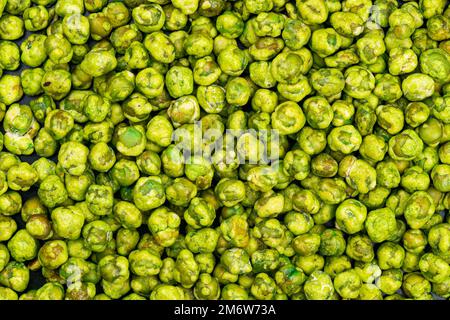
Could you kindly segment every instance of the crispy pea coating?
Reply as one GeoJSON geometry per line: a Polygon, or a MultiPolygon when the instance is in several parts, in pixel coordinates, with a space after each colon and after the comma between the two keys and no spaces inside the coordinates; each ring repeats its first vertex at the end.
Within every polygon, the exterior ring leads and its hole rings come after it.
{"type": "Polygon", "coordinates": [[[121,223],[123,227],[131,229],[137,228],[141,226],[143,218],[140,210],[133,204],[129,202],[125,201],[120,201],[115,203],[113,209],[113,213],[116,218],[121,223]]]}
{"type": "Polygon", "coordinates": [[[160,206],[165,200],[165,195],[161,179],[156,176],[150,177],[139,178],[134,187],[132,192],[134,201],[137,208],[144,211],[148,210],[153,209],[160,206]]]}
{"type": "Polygon", "coordinates": [[[248,244],[250,239],[248,222],[245,216],[239,215],[235,215],[223,220],[220,226],[220,229],[225,240],[230,241],[231,244],[238,247],[244,247],[248,244]]]}
{"type": "Polygon", "coordinates": [[[241,50],[235,46],[228,46],[220,52],[217,58],[217,62],[224,73],[231,76],[238,76],[242,74],[246,68],[249,62],[247,55],[241,50]]]}
{"type": "Polygon", "coordinates": [[[52,208],[57,206],[63,203],[67,200],[68,196],[67,192],[63,183],[60,178],[56,175],[49,175],[42,181],[39,187],[38,192],[38,196],[45,206],[52,208]]]}
{"type": "Polygon", "coordinates": [[[433,283],[441,283],[447,279],[450,273],[450,267],[448,263],[438,256],[437,256],[432,253],[426,253],[420,258],[419,265],[420,270],[423,276],[428,280],[433,283]]]}
{"type": "Polygon", "coordinates": [[[418,73],[414,73],[405,78],[402,83],[402,90],[406,98],[411,101],[420,101],[432,95],[434,91],[434,80],[429,76],[424,74],[418,73]],[[419,89],[418,85],[420,87],[420,91],[419,89]]]}
{"type": "Polygon", "coordinates": [[[346,181],[350,186],[358,191],[362,194],[367,193],[372,190],[376,187],[376,170],[363,160],[358,159],[353,156],[347,156],[342,159],[339,165],[339,176],[345,177],[346,181]]]}
{"type": "Polygon", "coordinates": [[[30,277],[30,272],[28,268],[24,264],[20,262],[10,261],[12,262],[8,263],[0,274],[0,283],[5,286],[10,288],[17,292],[23,292],[28,285],[30,277]]]}
{"type": "Polygon", "coordinates": [[[87,74],[93,77],[97,77],[105,75],[109,72],[115,69],[117,65],[117,60],[113,50],[106,48],[95,48],[88,52],[84,57],[79,67],[87,74]]]}
{"type": "Polygon", "coordinates": [[[359,149],[362,142],[362,137],[358,130],[352,125],[344,125],[344,126],[333,128],[329,134],[327,138],[328,144],[330,148],[334,151],[341,152],[345,154],[349,154],[359,149]]]}
{"type": "Polygon", "coordinates": [[[204,300],[218,299],[220,295],[220,287],[217,279],[206,273],[201,273],[199,279],[196,284],[194,288],[194,295],[197,299],[204,300]]]}
{"type": "Polygon", "coordinates": [[[417,273],[410,273],[404,276],[402,288],[407,296],[413,298],[418,298],[423,296],[431,291],[431,285],[429,281],[424,278],[421,274],[417,273]]]}
{"type": "Polygon", "coordinates": [[[351,269],[340,273],[334,278],[334,286],[338,294],[343,298],[347,298],[354,299],[358,297],[360,288],[362,284],[357,272],[351,269]]]}
{"type": "Polygon", "coordinates": [[[90,211],[96,215],[106,215],[112,213],[113,203],[113,192],[111,186],[105,186],[93,184],[87,189],[86,196],[86,202],[88,207],[90,211]]]}
{"type": "Polygon", "coordinates": [[[150,299],[153,300],[183,300],[185,299],[185,295],[183,290],[181,287],[170,285],[163,284],[158,286],[151,292],[150,299]]]}
{"type": "Polygon", "coordinates": [[[109,242],[112,238],[112,231],[110,225],[103,221],[97,220],[84,225],[82,232],[82,236],[84,239],[85,245],[91,250],[95,252],[101,252],[105,250],[109,242]]]}
{"type": "Polygon", "coordinates": [[[148,249],[143,249],[137,250],[131,252],[129,257],[130,265],[130,271],[139,276],[147,276],[154,275],[158,274],[162,264],[161,260],[152,250],[148,249]]]}
{"type": "Polygon", "coordinates": [[[219,237],[219,233],[211,228],[204,228],[189,232],[186,236],[186,244],[188,249],[194,253],[211,253],[215,250],[218,243],[219,237]]]}
{"type": "Polygon", "coordinates": [[[215,211],[211,204],[201,198],[197,197],[192,199],[188,208],[184,214],[184,218],[188,224],[195,228],[199,228],[211,226],[216,216],[215,211]]]}
{"type": "Polygon", "coordinates": [[[389,147],[388,151],[390,156],[395,160],[412,160],[418,156],[422,152],[423,148],[423,142],[417,134],[413,130],[407,129],[389,139],[389,147]]]}
{"type": "Polygon", "coordinates": [[[36,171],[30,164],[23,162],[19,164],[14,166],[9,169],[7,173],[8,187],[13,190],[19,191],[26,191],[30,189],[38,180],[38,176],[36,171]]]}
{"type": "Polygon", "coordinates": [[[185,288],[190,288],[194,285],[197,280],[199,276],[199,270],[198,265],[195,260],[193,255],[188,249],[184,249],[180,251],[176,260],[174,272],[174,279],[179,283],[185,288]]]}
{"type": "Polygon", "coordinates": [[[401,270],[397,269],[388,269],[390,270],[385,270],[381,275],[376,281],[376,285],[383,293],[388,294],[394,294],[401,287],[402,283],[403,274],[401,270]]]}
{"type": "Polygon", "coordinates": [[[62,265],[67,261],[68,257],[67,245],[64,241],[60,240],[53,240],[47,242],[40,248],[38,253],[38,257],[40,264],[44,267],[52,270],[56,269],[62,265]]]}
{"type": "Polygon", "coordinates": [[[364,222],[367,216],[367,208],[359,201],[351,199],[347,199],[338,206],[336,210],[336,222],[340,229],[349,234],[353,234],[358,232],[362,230],[364,226],[364,222]]]}
{"type": "Polygon", "coordinates": [[[191,94],[193,91],[193,74],[191,70],[185,67],[179,66],[174,66],[166,73],[165,80],[165,85],[170,95],[174,98],[178,98],[187,95],[191,94]]]}
{"type": "Polygon", "coordinates": [[[316,271],[312,273],[304,285],[304,290],[307,300],[331,300],[334,290],[333,283],[329,275],[324,272],[320,271],[316,271]]]}
{"type": "Polygon", "coordinates": [[[371,240],[377,243],[387,240],[396,229],[395,213],[391,209],[387,208],[384,208],[375,210],[369,212],[367,218],[365,222],[365,227],[369,236],[371,240]]]}
{"type": "Polygon", "coordinates": [[[22,98],[23,94],[23,90],[20,82],[20,78],[19,76],[4,74],[0,79],[0,86],[2,89],[0,92],[0,101],[6,105],[10,105],[18,101],[22,98]]]}
{"type": "Polygon", "coordinates": [[[390,268],[398,269],[402,266],[405,255],[405,250],[399,245],[395,243],[391,242],[385,242],[377,249],[377,258],[379,266],[383,270],[392,269],[390,268]]]}
{"type": "Polygon", "coordinates": [[[54,209],[51,214],[52,219],[53,223],[54,221],[53,228],[56,234],[64,238],[74,240],[78,239],[80,235],[85,221],[85,217],[79,208],[74,206],[65,208],[59,207],[54,209]]]}
{"type": "Polygon", "coordinates": [[[89,149],[81,143],[73,141],[71,141],[63,144],[60,149],[58,155],[58,160],[66,172],[69,174],[78,176],[82,174],[86,169],[87,160],[89,152],[89,149]]]}
{"type": "Polygon", "coordinates": [[[250,289],[250,290],[252,294],[256,299],[267,300],[271,300],[275,296],[276,290],[276,284],[275,282],[268,274],[264,273],[259,273],[255,278],[255,279],[250,289]]]}
{"type": "Polygon", "coordinates": [[[429,220],[433,214],[435,210],[434,204],[429,194],[423,191],[416,191],[410,196],[405,205],[405,218],[409,226],[414,229],[418,229],[422,227],[429,220]]]}
{"type": "Polygon", "coordinates": [[[164,247],[169,247],[174,244],[177,237],[179,233],[178,229],[181,221],[179,216],[175,213],[170,211],[165,207],[161,207],[153,211],[150,216],[148,220],[147,224],[151,232],[154,236],[157,242],[164,247]]]}
{"type": "Polygon", "coordinates": [[[222,265],[226,268],[228,272],[238,275],[248,273],[252,271],[252,264],[250,261],[250,257],[244,249],[238,248],[234,248],[225,250],[221,256],[221,260],[220,261],[222,265]]]}
{"type": "Polygon", "coordinates": [[[10,254],[13,259],[18,262],[22,262],[30,260],[36,257],[38,248],[38,243],[27,231],[22,229],[16,232],[12,238],[8,241],[7,246],[10,254]]]}

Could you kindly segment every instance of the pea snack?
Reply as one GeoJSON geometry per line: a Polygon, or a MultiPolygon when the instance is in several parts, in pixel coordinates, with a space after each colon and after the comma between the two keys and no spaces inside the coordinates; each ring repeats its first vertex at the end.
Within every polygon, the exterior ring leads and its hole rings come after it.
{"type": "Polygon", "coordinates": [[[450,6],[447,0],[123,0],[0,0],[0,269],[0,300],[189,300],[345,300],[450,299],[450,6]]]}

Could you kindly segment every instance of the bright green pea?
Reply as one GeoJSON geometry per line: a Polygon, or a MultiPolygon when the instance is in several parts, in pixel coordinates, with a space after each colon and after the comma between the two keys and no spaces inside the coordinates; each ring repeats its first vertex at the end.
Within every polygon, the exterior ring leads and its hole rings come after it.
{"type": "Polygon", "coordinates": [[[367,218],[365,222],[365,227],[369,236],[371,240],[377,243],[382,242],[386,240],[395,232],[396,228],[395,214],[391,209],[387,208],[383,208],[375,210],[369,212],[367,218]]]}
{"type": "Polygon", "coordinates": [[[78,207],[73,206],[68,208],[59,207],[54,209],[51,214],[54,229],[56,234],[61,237],[72,240],[75,240],[79,238],[85,221],[85,217],[78,207]]]}
{"type": "Polygon", "coordinates": [[[333,282],[329,275],[324,272],[320,271],[314,271],[306,281],[304,285],[304,290],[307,300],[330,300],[334,292],[333,282]]]}
{"type": "Polygon", "coordinates": [[[156,208],[163,204],[166,199],[162,182],[161,178],[157,176],[151,176],[149,177],[142,177],[138,179],[132,191],[134,203],[138,209],[145,211],[156,208]]]}
{"type": "Polygon", "coordinates": [[[402,90],[406,98],[411,101],[420,101],[431,96],[434,92],[435,84],[433,78],[425,74],[415,73],[408,76],[403,80],[402,85],[402,90]]]}
{"type": "Polygon", "coordinates": [[[217,61],[223,73],[232,76],[238,76],[242,74],[246,68],[249,62],[246,54],[236,46],[228,46],[218,54],[217,61]]]}

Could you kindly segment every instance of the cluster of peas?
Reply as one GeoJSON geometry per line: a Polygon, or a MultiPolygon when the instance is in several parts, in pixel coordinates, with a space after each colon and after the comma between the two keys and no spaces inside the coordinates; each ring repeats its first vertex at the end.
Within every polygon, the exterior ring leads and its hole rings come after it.
{"type": "Polygon", "coordinates": [[[449,299],[450,293],[450,9],[447,0],[398,1],[394,0],[120,0],[0,0],[0,160],[0,300],[7,299],[331,299],[449,299]],[[185,150],[202,149],[203,155],[193,154],[187,161],[173,137],[178,135],[185,150]],[[262,141],[257,132],[276,132],[279,138],[262,141]],[[194,135],[198,122],[205,134],[200,142],[194,135]],[[39,272],[45,281],[37,286],[32,277],[39,272]],[[213,148],[218,138],[226,142],[222,149],[213,148]],[[261,150],[271,150],[262,162],[261,150]]]}

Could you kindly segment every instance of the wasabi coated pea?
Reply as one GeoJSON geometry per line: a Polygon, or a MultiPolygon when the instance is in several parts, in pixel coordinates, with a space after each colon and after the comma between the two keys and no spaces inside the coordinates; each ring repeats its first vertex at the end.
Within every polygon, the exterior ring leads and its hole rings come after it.
{"type": "Polygon", "coordinates": [[[121,222],[122,226],[129,229],[132,229],[140,227],[142,223],[142,214],[138,208],[131,203],[124,201],[120,201],[114,204],[113,213],[118,221],[121,222]]]}
{"type": "Polygon", "coordinates": [[[422,227],[431,217],[435,209],[434,204],[430,196],[426,192],[422,191],[417,191],[411,195],[405,204],[405,218],[409,226],[414,229],[418,229],[422,227]]]}
{"type": "Polygon", "coordinates": [[[2,236],[0,237],[1,241],[6,241],[10,239],[16,231],[17,229],[17,223],[12,218],[8,217],[1,217],[0,220],[0,228],[2,231],[2,236]]]}
{"type": "Polygon", "coordinates": [[[30,187],[38,181],[38,176],[36,170],[31,166],[27,163],[21,163],[11,167],[7,172],[8,187],[13,190],[19,190],[26,191],[30,189],[30,187]]]}
{"type": "Polygon", "coordinates": [[[20,83],[20,76],[8,75],[6,74],[0,78],[0,86],[2,89],[0,92],[0,101],[6,105],[10,105],[15,102],[20,100],[23,95],[23,91],[22,87],[20,83]]]}
{"type": "Polygon", "coordinates": [[[407,129],[389,139],[389,147],[388,151],[390,156],[395,160],[412,160],[416,157],[422,152],[423,148],[423,142],[414,130],[407,129]]]}
{"type": "Polygon", "coordinates": [[[395,232],[396,226],[395,215],[390,208],[386,208],[374,210],[369,212],[367,218],[365,222],[365,227],[369,236],[371,240],[378,243],[386,240],[395,232]]]}
{"type": "Polygon", "coordinates": [[[320,271],[316,271],[310,275],[309,279],[305,282],[304,287],[305,295],[308,300],[331,300],[334,290],[333,283],[329,275],[324,272],[320,271]]]}
{"type": "Polygon", "coordinates": [[[150,230],[155,237],[155,241],[164,247],[169,247],[174,244],[177,237],[179,233],[180,217],[173,212],[171,212],[166,208],[160,208],[153,211],[148,220],[147,224],[150,230]]]}
{"type": "Polygon", "coordinates": [[[360,134],[357,130],[353,125],[346,125],[341,127],[333,128],[329,134],[327,138],[328,143],[330,147],[333,151],[338,151],[347,154],[351,153],[354,151],[358,150],[362,142],[362,138],[360,134]]]}
{"type": "Polygon", "coordinates": [[[38,248],[37,242],[27,231],[22,229],[17,232],[8,242],[7,245],[9,252],[11,256],[15,261],[22,262],[30,260],[36,257],[38,248]]]}
{"type": "Polygon", "coordinates": [[[0,274],[0,283],[5,286],[17,292],[23,292],[28,285],[30,277],[28,268],[22,263],[16,262],[11,262],[6,265],[2,272],[0,274]]]}
{"type": "Polygon", "coordinates": [[[356,233],[362,230],[364,226],[364,222],[367,216],[367,209],[361,202],[352,199],[348,199],[341,203],[336,210],[336,222],[340,229],[347,233],[352,234],[356,233]]]}
{"type": "Polygon", "coordinates": [[[241,75],[247,66],[249,62],[248,63],[248,58],[245,53],[238,48],[234,46],[229,46],[220,52],[217,58],[217,62],[224,73],[231,76],[237,76],[241,75]]]}
{"type": "Polygon", "coordinates": [[[346,70],[344,74],[345,80],[345,85],[344,92],[350,96],[357,99],[363,99],[368,97],[375,86],[375,78],[371,72],[364,67],[356,66],[351,66],[346,70]]]}
{"type": "Polygon", "coordinates": [[[321,29],[316,30],[312,33],[311,40],[311,49],[315,52],[322,58],[329,56],[335,53],[341,45],[342,40],[340,35],[332,28],[327,28],[321,29]]]}
{"type": "Polygon", "coordinates": [[[376,171],[368,163],[363,160],[357,159],[352,156],[347,156],[341,160],[339,167],[339,175],[346,178],[347,184],[356,190],[363,194],[367,193],[372,190],[376,187],[376,171]]]}
{"type": "Polygon", "coordinates": [[[431,96],[434,92],[434,87],[435,83],[431,77],[424,74],[418,73],[410,75],[402,82],[402,90],[406,98],[411,101],[420,101],[431,96]]]}
{"type": "Polygon", "coordinates": [[[174,279],[179,283],[185,288],[190,288],[194,285],[198,278],[199,274],[199,269],[197,264],[192,253],[186,249],[180,251],[176,260],[174,274],[174,279]]]}
{"type": "Polygon", "coordinates": [[[105,142],[101,142],[94,144],[91,148],[89,152],[88,159],[89,163],[94,170],[101,172],[106,172],[111,169],[114,164],[116,157],[114,152],[112,148],[108,146],[105,142]]]}
{"type": "Polygon", "coordinates": [[[157,286],[154,291],[152,291],[150,298],[152,300],[184,300],[185,298],[184,292],[182,288],[177,286],[163,284],[158,286],[157,286]]]}
{"type": "Polygon", "coordinates": [[[178,98],[182,96],[191,94],[193,91],[193,75],[191,70],[185,67],[179,66],[175,66],[170,69],[166,74],[165,79],[165,84],[170,95],[174,98],[178,98]]]}
{"type": "Polygon", "coordinates": [[[132,191],[133,197],[134,202],[137,208],[141,210],[148,210],[159,207],[166,199],[161,179],[161,178],[155,176],[149,177],[140,178],[136,183],[132,191]]]}
{"type": "Polygon", "coordinates": [[[132,156],[136,156],[142,153],[145,148],[146,137],[145,136],[145,131],[143,127],[138,125],[133,126],[125,126],[119,127],[115,133],[117,138],[116,147],[122,154],[132,156]]]}
{"type": "Polygon", "coordinates": [[[303,127],[306,121],[304,114],[301,108],[294,102],[284,102],[276,107],[272,115],[271,119],[272,127],[279,130],[281,134],[292,134],[300,131],[303,127]]]}
{"type": "Polygon", "coordinates": [[[105,250],[107,246],[109,241],[111,240],[112,234],[111,228],[106,222],[97,220],[84,225],[82,232],[82,236],[84,239],[85,245],[91,250],[95,252],[101,252],[105,250]]]}
{"type": "Polygon", "coordinates": [[[398,269],[388,269],[390,270],[385,270],[380,277],[376,282],[377,287],[384,293],[387,294],[395,294],[395,292],[399,289],[400,289],[402,281],[402,271],[398,269]]]}
{"type": "Polygon", "coordinates": [[[402,266],[405,255],[404,249],[399,245],[395,243],[391,242],[385,242],[377,249],[377,255],[378,263],[381,269],[384,270],[393,268],[396,269],[400,268],[402,266]]]}
{"type": "Polygon", "coordinates": [[[96,77],[104,75],[113,70],[117,65],[117,60],[114,54],[113,50],[106,48],[99,48],[101,47],[95,49],[88,52],[81,63],[80,66],[83,71],[92,77],[96,77]]]}
{"type": "Polygon", "coordinates": [[[144,44],[146,49],[148,50],[151,56],[156,60],[163,63],[168,63],[172,62],[175,58],[175,48],[171,41],[169,37],[165,36],[162,32],[153,32],[145,38],[144,44]]]}
{"type": "Polygon", "coordinates": [[[86,166],[89,149],[81,143],[77,142],[65,142],[60,148],[58,156],[58,160],[59,162],[67,173],[73,175],[80,175],[86,170],[86,166]]]}
{"type": "Polygon", "coordinates": [[[86,203],[89,209],[93,214],[98,215],[104,215],[111,214],[113,205],[113,192],[111,186],[105,186],[93,184],[88,187],[86,194],[86,203]]]}
{"type": "Polygon", "coordinates": [[[59,177],[55,175],[49,175],[42,181],[39,187],[38,191],[38,195],[44,205],[50,208],[56,207],[56,206],[60,205],[66,201],[68,197],[68,195],[63,183],[59,177]]]}
{"type": "Polygon", "coordinates": [[[40,249],[38,254],[38,258],[41,265],[49,269],[56,269],[67,261],[68,257],[67,246],[65,242],[61,240],[54,240],[45,243],[40,249]]]}
{"type": "Polygon", "coordinates": [[[370,262],[374,259],[375,255],[373,248],[373,244],[369,237],[364,235],[360,235],[356,234],[356,235],[349,237],[347,246],[346,251],[346,255],[357,261],[366,262],[370,262]]]}
{"type": "Polygon", "coordinates": [[[439,257],[431,253],[426,253],[420,258],[419,265],[420,270],[424,277],[429,281],[433,283],[441,283],[445,281],[448,277],[450,273],[450,269],[449,264],[439,257]]]}
{"type": "Polygon", "coordinates": [[[334,282],[334,286],[339,295],[343,298],[352,299],[356,299],[359,295],[359,291],[361,287],[361,281],[356,271],[352,270],[348,270],[340,273],[335,277],[334,282]]]}
{"type": "Polygon", "coordinates": [[[322,95],[327,96],[332,96],[339,93],[343,90],[345,85],[344,78],[343,74],[337,69],[327,68],[322,68],[311,74],[311,79],[312,85],[317,92],[322,95]]]}

